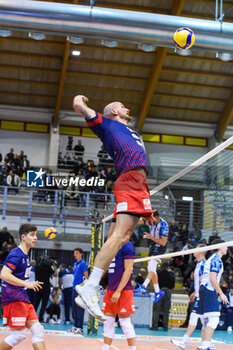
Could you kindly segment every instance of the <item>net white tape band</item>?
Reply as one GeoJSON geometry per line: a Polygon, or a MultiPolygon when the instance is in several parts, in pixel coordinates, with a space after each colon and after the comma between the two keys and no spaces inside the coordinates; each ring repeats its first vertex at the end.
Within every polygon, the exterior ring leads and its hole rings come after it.
{"type": "Polygon", "coordinates": [[[229,242],[225,242],[217,244],[207,246],[203,247],[196,248],[187,250],[164,254],[153,256],[135,259],[134,262],[134,263],[152,260],[160,258],[165,259],[183,255],[187,255],[192,254],[198,252],[204,252],[210,250],[215,250],[226,246],[228,247],[233,246],[233,241],[227,241],[229,242]]]}
{"type": "MultiPolygon", "coordinates": [[[[151,196],[156,193],[163,189],[165,187],[169,185],[176,180],[183,176],[187,174],[192,170],[200,165],[220,152],[233,143],[233,136],[232,136],[224,142],[207,153],[202,157],[198,159],[194,162],[165,181],[158,186],[157,186],[152,190],[150,192],[150,196],[151,196]]],[[[108,216],[102,220],[102,222],[106,222],[112,219],[112,215],[108,216]]]]}

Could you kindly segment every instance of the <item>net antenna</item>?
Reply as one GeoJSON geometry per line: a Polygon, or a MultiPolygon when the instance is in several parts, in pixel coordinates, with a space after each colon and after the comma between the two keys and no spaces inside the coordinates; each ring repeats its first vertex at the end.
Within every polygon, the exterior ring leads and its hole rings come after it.
{"type": "MultiPolygon", "coordinates": [[[[150,191],[150,196],[154,195],[155,194],[169,185],[181,177],[187,174],[202,164],[216,155],[220,152],[224,150],[233,143],[233,136],[232,136],[212,150],[197,160],[192,163],[188,166],[180,171],[179,172],[150,191]]],[[[108,221],[112,219],[113,215],[110,215],[103,219],[102,220],[103,223],[108,221]]]]}

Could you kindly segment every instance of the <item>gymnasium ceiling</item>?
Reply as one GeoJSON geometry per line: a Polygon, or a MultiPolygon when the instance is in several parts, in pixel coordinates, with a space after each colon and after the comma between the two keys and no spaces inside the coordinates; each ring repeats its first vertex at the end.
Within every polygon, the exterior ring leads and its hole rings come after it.
{"type": "MultiPolygon", "coordinates": [[[[215,52],[193,51],[191,56],[184,57],[176,54],[172,48],[157,48],[156,52],[149,53],[139,50],[136,44],[118,42],[119,46],[115,48],[108,48],[101,45],[101,40],[87,39],[80,45],[73,45],[62,36],[46,36],[46,40],[38,41],[29,38],[27,33],[13,31],[12,36],[0,39],[0,104],[5,105],[44,108],[54,110],[54,121],[59,120],[59,111],[64,110],[71,111],[73,97],[77,94],[83,94],[89,97],[91,107],[101,112],[104,105],[114,100],[120,100],[130,109],[133,116],[138,116],[138,125],[140,130],[143,126],[145,118],[176,121],[209,123],[218,126],[222,137],[228,125],[233,125],[233,61],[224,62],[215,57],[215,52]],[[74,49],[81,51],[81,55],[76,57],[69,53],[74,49]]],[[[101,0],[96,0],[95,6],[125,10],[129,10],[163,14],[169,14],[213,20],[215,15],[215,0],[101,0]]],[[[223,1],[225,16],[224,21],[233,23],[233,0],[223,1]]],[[[57,3],[76,3],[82,5],[89,5],[89,0],[53,0],[57,3]]]]}

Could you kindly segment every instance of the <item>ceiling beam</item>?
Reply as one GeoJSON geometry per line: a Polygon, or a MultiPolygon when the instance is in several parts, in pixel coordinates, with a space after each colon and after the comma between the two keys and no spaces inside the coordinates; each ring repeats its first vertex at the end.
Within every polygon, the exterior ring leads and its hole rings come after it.
{"type": "Polygon", "coordinates": [[[219,133],[219,137],[222,138],[233,117],[233,88],[230,96],[222,112],[218,123],[218,127],[217,132],[219,133]]]}
{"type": "MultiPolygon", "coordinates": [[[[144,91],[141,107],[140,107],[138,123],[139,130],[142,130],[143,126],[149,110],[151,101],[156,87],[165,58],[168,51],[168,49],[163,47],[159,47],[155,55],[155,59],[147,85],[144,91]]],[[[180,0],[179,2],[175,0],[173,0],[173,5],[171,11],[171,15],[174,15],[178,16],[180,15],[184,5],[185,1],[186,0],[180,0]]]]}
{"type": "Polygon", "coordinates": [[[201,84],[193,83],[178,81],[164,80],[160,79],[159,82],[159,84],[164,85],[180,86],[184,86],[185,89],[185,86],[195,88],[202,89],[200,90],[206,89],[221,90],[230,91],[231,89],[231,87],[222,86],[216,85],[201,84]]]}
{"type": "MultiPolygon", "coordinates": [[[[61,70],[61,72],[59,84],[57,96],[54,116],[52,122],[56,125],[58,122],[61,105],[63,93],[64,85],[67,69],[70,51],[70,47],[71,45],[69,40],[65,39],[65,44],[63,58],[61,70]]],[[[79,0],[73,0],[72,3],[72,4],[77,5],[79,0]]]]}

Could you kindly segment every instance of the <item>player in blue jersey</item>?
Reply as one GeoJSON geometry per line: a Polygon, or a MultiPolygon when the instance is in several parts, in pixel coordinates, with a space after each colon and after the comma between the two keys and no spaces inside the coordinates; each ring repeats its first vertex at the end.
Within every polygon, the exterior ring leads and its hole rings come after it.
{"type": "Polygon", "coordinates": [[[96,292],[96,288],[102,276],[121,247],[128,242],[138,223],[141,216],[147,218],[152,221],[152,211],[149,196],[149,190],[146,182],[147,168],[147,161],[144,146],[139,136],[126,125],[131,119],[128,109],[121,102],[115,102],[111,103],[104,108],[104,115],[97,113],[92,109],[87,106],[88,98],[84,96],[80,95],[74,98],[73,107],[76,112],[86,118],[87,124],[91,129],[101,140],[105,149],[114,161],[118,178],[115,185],[115,191],[116,205],[114,210],[113,221],[110,228],[109,237],[101,249],[95,260],[93,269],[89,279],[80,285],[76,285],[76,290],[92,313],[97,318],[104,321],[106,318],[100,309],[98,302],[98,297],[96,292]]]}
{"type": "MultiPolygon", "coordinates": [[[[210,350],[210,345],[211,339],[217,326],[218,326],[220,314],[220,304],[218,298],[218,294],[224,305],[229,303],[226,295],[225,295],[220,287],[220,282],[223,271],[223,263],[221,259],[227,252],[228,247],[224,246],[215,251],[211,256],[206,262],[204,268],[203,277],[201,283],[199,292],[200,300],[200,312],[204,321],[204,327],[202,335],[202,344],[200,350],[210,350]]],[[[213,244],[223,243],[224,241],[219,239],[215,239],[212,243],[213,244]]]]}
{"type": "Polygon", "coordinates": [[[135,313],[135,310],[133,296],[133,288],[131,283],[132,279],[132,272],[135,255],[135,249],[132,243],[130,241],[121,247],[116,256],[112,261],[109,267],[108,272],[109,279],[107,288],[103,300],[103,305],[102,309],[107,319],[104,323],[104,341],[102,350],[109,350],[113,340],[115,332],[115,318],[118,313],[119,316],[119,322],[126,338],[130,350],[136,350],[135,336],[135,332],[131,322],[130,315],[135,313]]]}
{"type": "MultiPolygon", "coordinates": [[[[148,240],[149,248],[149,256],[154,256],[164,254],[166,250],[167,245],[167,241],[169,229],[167,222],[162,218],[160,216],[158,211],[156,210],[153,214],[155,220],[155,224],[150,226],[150,233],[144,232],[145,236],[144,237],[148,240]]],[[[154,303],[156,303],[164,296],[164,292],[160,290],[158,282],[157,267],[158,263],[160,263],[161,259],[149,260],[148,265],[148,275],[144,282],[142,286],[134,290],[135,293],[147,293],[147,288],[150,282],[152,281],[154,287],[155,293],[155,298],[154,303]]]]}
{"type": "MultiPolygon", "coordinates": [[[[206,260],[205,258],[206,252],[197,252],[193,254],[195,258],[196,258],[197,262],[194,272],[194,291],[190,296],[189,300],[191,301],[189,302],[194,302],[194,306],[192,312],[190,316],[189,324],[186,332],[183,337],[179,340],[173,340],[172,338],[171,342],[175,345],[185,350],[185,346],[188,339],[196,328],[199,317],[202,320],[200,312],[199,299],[199,289],[201,281],[203,276],[204,268],[206,260]]],[[[210,349],[212,350],[216,349],[213,343],[210,344],[210,349]]],[[[206,245],[202,244],[198,244],[197,248],[203,247],[206,245]]]]}
{"type": "Polygon", "coordinates": [[[27,293],[27,289],[33,289],[34,291],[38,291],[43,283],[38,281],[29,282],[29,275],[31,267],[29,261],[28,253],[29,249],[34,247],[37,241],[37,230],[36,226],[29,224],[22,224],[19,230],[20,244],[8,254],[1,272],[1,278],[4,282],[2,284],[2,295],[3,317],[3,326],[9,325],[11,331],[11,335],[5,338],[0,345],[0,350],[10,350],[25,339],[25,328],[29,329],[32,335],[32,342],[34,350],[45,350],[44,335],[44,331],[43,326],[39,323],[37,315],[33,306],[30,302],[27,293]]]}

